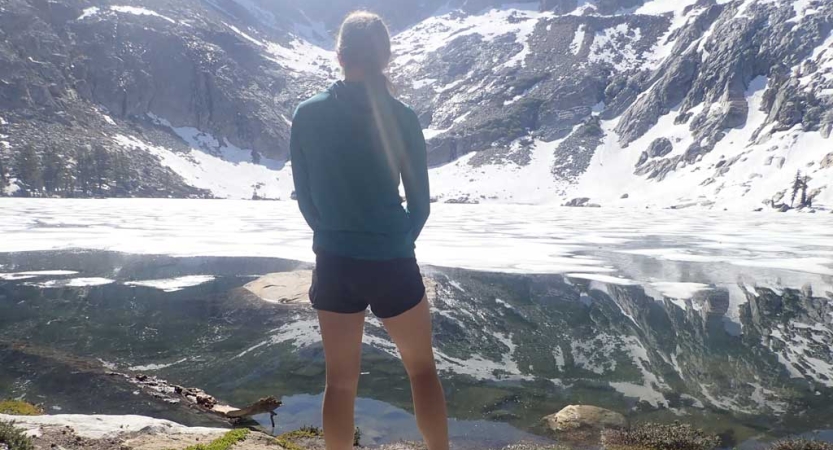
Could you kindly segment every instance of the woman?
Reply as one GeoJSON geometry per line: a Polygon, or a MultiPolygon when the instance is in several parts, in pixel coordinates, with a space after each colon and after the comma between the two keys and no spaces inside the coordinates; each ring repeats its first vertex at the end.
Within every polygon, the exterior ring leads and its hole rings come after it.
{"type": "Polygon", "coordinates": [[[389,31],[380,17],[364,11],[349,15],[340,29],[337,49],[345,80],[301,104],[294,115],[291,142],[291,158],[299,208],[314,233],[313,248],[318,258],[309,297],[318,313],[326,360],[326,386],[322,416],[327,450],[351,450],[354,430],[354,405],[359,380],[364,319],[367,307],[380,318],[398,348],[410,379],[416,418],[429,450],[449,449],[445,399],[434,360],[430,310],[413,248],[429,215],[430,203],[425,141],[416,113],[392,97],[384,71],[392,58],[389,31]],[[406,194],[407,209],[403,207],[399,191],[400,177],[406,194]]]}

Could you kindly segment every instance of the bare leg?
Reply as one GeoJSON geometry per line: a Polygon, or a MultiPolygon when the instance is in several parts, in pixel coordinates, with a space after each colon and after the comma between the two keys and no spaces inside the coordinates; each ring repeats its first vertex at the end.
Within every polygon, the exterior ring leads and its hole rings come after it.
{"type": "Polygon", "coordinates": [[[432,345],[432,329],[430,309],[427,299],[423,299],[417,307],[395,318],[383,320],[383,323],[397,346],[410,379],[417,423],[429,450],[449,450],[447,411],[444,393],[438,375],[432,345]]]}
{"type": "Polygon", "coordinates": [[[362,341],[365,314],[341,314],[319,311],[318,315],[324,345],[326,365],[326,387],[323,406],[323,425],[327,450],[349,450],[353,449],[354,425],[354,408],[360,374],[362,341]]]}

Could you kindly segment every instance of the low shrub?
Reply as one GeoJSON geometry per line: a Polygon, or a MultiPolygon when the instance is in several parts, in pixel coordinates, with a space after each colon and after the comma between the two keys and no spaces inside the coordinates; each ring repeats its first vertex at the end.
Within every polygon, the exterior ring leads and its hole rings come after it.
{"type": "Polygon", "coordinates": [[[25,435],[23,430],[15,427],[13,422],[6,422],[0,421],[0,444],[4,444],[10,450],[34,450],[34,446],[31,439],[25,435]]]}

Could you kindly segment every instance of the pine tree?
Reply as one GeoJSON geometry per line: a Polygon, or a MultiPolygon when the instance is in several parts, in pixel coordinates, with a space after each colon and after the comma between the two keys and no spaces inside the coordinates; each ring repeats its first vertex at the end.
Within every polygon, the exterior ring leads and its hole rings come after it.
{"type": "Polygon", "coordinates": [[[795,200],[799,193],[802,189],[803,178],[801,174],[800,169],[797,173],[793,183],[792,190],[791,203],[790,207],[794,206],[795,200]]]}
{"type": "Polygon", "coordinates": [[[94,175],[94,162],[92,153],[88,147],[79,147],[76,151],[76,171],[75,175],[78,187],[80,189],[82,196],[87,196],[92,194],[92,190],[94,175]]]}
{"type": "Polygon", "coordinates": [[[252,163],[258,165],[260,164],[262,159],[261,155],[258,151],[254,150],[252,150],[251,155],[252,163]]]}
{"type": "Polygon", "coordinates": [[[66,176],[64,177],[62,189],[64,197],[75,197],[76,193],[76,189],[77,183],[76,177],[68,170],[66,176]]]}
{"type": "Polygon", "coordinates": [[[9,184],[8,175],[8,169],[7,169],[4,156],[0,152],[0,195],[3,195],[5,191],[9,184]]]}
{"type": "Polygon", "coordinates": [[[65,185],[65,179],[67,176],[67,167],[64,158],[53,148],[49,148],[44,152],[43,159],[43,180],[45,189],[48,193],[52,194],[64,189],[65,185]]]}
{"type": "Polygon", "coordinates": [[[809,182],[811,181],[811,177],[807,176],[803,176],[801,180],[801,202],[800,207],[808,207],[812,206],[812,199],[808,197],[808,193],[807,193],[809,186],[809,182]]]}
{"type": "Polygon", "coordinates": [[[113,155],[112,172],[112,177],[118,191],[118,195],[129,196],[134,189],[133,181],[128,157],[122,152],[118,152],[113,155]]]}
{"type": "Polygon", "coordinates": [[[94,146],[93,155],[93,173],[95,186],[98,194],[103,195],[103,188],[111,172],[111,158],[109,152],[101,145],[94,146]]]}
{"type": "Polygon", "coordinates": [[[41,163],[39,155],[31,145],[27,145],[16,154],[15,159],[14,166],[16,177],[21,186],[30,196],[35,195],[40,192],[43,186],[41,163]]]}

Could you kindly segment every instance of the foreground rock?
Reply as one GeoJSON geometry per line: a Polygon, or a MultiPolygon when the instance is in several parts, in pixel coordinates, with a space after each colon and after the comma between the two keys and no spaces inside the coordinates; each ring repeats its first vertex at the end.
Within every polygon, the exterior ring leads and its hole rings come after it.
{"type": "MultiPolygon", "coordinates": [[[[0,421],[15,421],[15,426],[25,430],[32,438],[35,450],[59,449],[70,450],[180,450],[200,444],[205,445],[234,436],[230,450],[325,450],[319,429],[300,430],[275,437],[259,432],[239,429],[232,431],[224,429],[187,427],[168,421],[139,416],[67,415],[37,416],[31,417],[0,415],[0,421]]],[[[379,450],[427,450],[423,444],[402,442],[388,445],[365,447],[379,450]]],[[[554,450],[558,447],[515,444],[502,450],[554,450]]],[[[466,450],[475,450],[470,447],[460,447],[466,450]]]]}
{"type": "Polygon", "coordinates": [[[555,433],[562,440],[575,443],[596,443],[600,441],[602,431],[608,429],[619,429],[627,427],[628,423],[626,418],[622,414],[595,406],[577,405],[572,405],[566,407],[557,413],[544,418],[545,425],[548,431],[555,433]]]}
{"type": "MultiPolygon", "coordinates": [[[[298,271],[274,273],[265,275],[245,285],[244,289],[261,300],[270,303],[289,305],[309,304],[309,291],[312,281],[312,270],[299,270],[298,271]]],[[[423,281],[426,287],[426,292],[430,302],[436,297],[436,282],[427,277],[423,277],[423,281]]]]}

